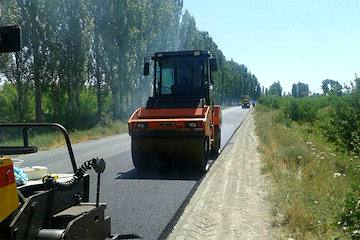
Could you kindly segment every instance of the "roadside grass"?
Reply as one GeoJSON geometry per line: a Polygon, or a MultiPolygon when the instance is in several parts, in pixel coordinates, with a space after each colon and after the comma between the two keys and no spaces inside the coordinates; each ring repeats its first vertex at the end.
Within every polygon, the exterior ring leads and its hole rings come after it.
{"type": "Polygon", "coordinates": [[[358,183],[358,176],[359,162],[355,156],[350,156],[344,153],[338,152],[334,145],[327,142],[314,130],[314,126],[309,124],[299,124],[295,122],[284,122],[279,115],[279,111],[257,104],[255,113],[256,125],[256,131],[260,141],[260,150],[263,161],[263,173],[271,179],[272,187],[270,195],[273,206],[272,212],[274,219],[272,225],[288,238],[299,239],[351,239],[339,225],[340,217],[344,210],[346,195],[352,192],[352,184],[358,183]]]}
{"type": "MultiPolygon", "coordinates": [[[[91,140],[95,140],[104,137],[127,132],[127,123],[122,121],[115,121],[108,124],[104,126],[99,125],[94,127],[94,128],[82,130],[74,130],[69,132],[71,143],[73,144],[91,140]]],[[[38,147],[38,150],[46,150],[54,148],[61,147],[65,146],[65,140],[62,133],[56,131],[36,133],[33,129],[29,134],[29,145],[36,146],[38,147]]],[[[0,142],[1,145],[6,146],[17,146],[22,145],[22,138],[18,138],[14,139],[10,139],[0,142]]]]}

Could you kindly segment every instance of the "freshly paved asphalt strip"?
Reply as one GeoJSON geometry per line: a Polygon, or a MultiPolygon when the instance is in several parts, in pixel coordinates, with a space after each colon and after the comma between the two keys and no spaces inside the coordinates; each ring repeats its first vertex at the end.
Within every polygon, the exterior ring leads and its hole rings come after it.
{"type": "MultiPolygon", "coordinates": [[[[107,213],[112,219],[112,232],[125,235],[130,234],[146,239],[157,239],[162,233],[177,211],[201,178],[198,174],[186,172],[186,169],[179,169],[168,172],[156,172],[142,173],[135,170],[132,161],[130,147],[130,138],[127,133],[114,136],[73,145],[75,155],[78,165],[94,157],[101,157],[105,159],[107,164],[105,172],[102,176],[101,183],[101,202],[106,202],[108,206],[107,213]]],[[[66,149],[60,148],[52,150],[21,156],[18,158],[25,160],[24,166],[29,166],[40,165],[47,166],[51,172],[72,172],[70,160],[66,149]]],[[[249,110],[244,110],[239,107],[234,107],[223,110],[223,118],[221,146],[223,148],[247,114],[249,110]]],[[[95,201],[96,174],[91,173],[91,200],[95,201]]]]}

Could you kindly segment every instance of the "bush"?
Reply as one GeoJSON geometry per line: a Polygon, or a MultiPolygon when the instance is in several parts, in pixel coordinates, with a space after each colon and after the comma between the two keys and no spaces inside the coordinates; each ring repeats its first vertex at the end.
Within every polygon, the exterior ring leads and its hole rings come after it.
{"type": "MultiPolygon", "coordinates": [[[[258,104],[256,108],[256,131],[261,142],[260,149],[262,154],[263,166],[262,170],[274,185],[271,189],[270,198],[273,204],[274,225],[285,231],[277,236],[280,240],[289,235],[295,239],[334,239],[335,235],[341,239],[345,239],[346,232],[340,231],[336,223],[340,221],[345,196],[351,191],[351,185],[355,182],[349,170],[355,168],[353,162],[349,162],[346,154],[337,154],[331,150],[332,144],[326,143],[316,134],[308,134],[307,129],[310,124],[299,124],[294,122],[290,127],[286,127],[276,119],[280,110],[273,110],[258,104]],[[336,165],[342,163],[344,171],[340,171],[336,165]],[[341,174],[338,178],[334,173],[341,174]]],[[[347,209],[347,214],[354,208],[353,200],[347,209]]]]}
{"type": "Polygon", "coordinates": [[[68,109],[67,102],[67,98],[66,94],[62,93],[53,93],[53,95],[47,95],[44,97],[47,101],[44,101],[44,109],[45,121],[50,122],[55,122],[59,123],[63,125],[70,130],[75,129],[85,129],[93,127],[98,123],[97,114],[97,101],[96,97],[95,90],[90,88],[85,88],[80,94],[78,106],[70,111],[68,109]]]}
{"type": "MultiPolygon", "coordinates": [[[[340,96],[330,96],[306,98],[280,97],[266,96],[261,99],[260,103],[274,109],[280,109],[276,113],[276,121],[288,127],[292,127],[289,131],[294,130],[298,127],[312,132],[319,133],[329,141],[335,143],[334,146],[346,154],[342,163],[334,162],[335,169],[333,170],[345,175],[354,186],[352,191],[345,198],[345,194],[341,197],[344,204],[344,211],[337,213],[336,217],[339,226],[348,237],[354,240],[360,240],[360,165],[358,164],[360,152],[360,80],[358,80],[357,85],[351,92],[340,96]],[[299,123],[293,125],[294,121],[299,123]]],[[[300,166],[307,163],[308,155],[303,154],[307,152],[298,143],[296,147],[282,143],[282,149],[273,157],[295,163],[300,166]],[[301,158],[296,157],[301,155],[301,158]]],[[[293,143],[295,142],[287,136],[286,140],[293,143]]],[[[312,171],[309,176],[312,178],[312,171]]],[[[318,167],[323,165],[314,165],[318,167]]]]}
{"type": "Polygon", "coordinates": [[[290,98],[286,100],[282,109],[286,116],[288,116],[290,120],[300,122],[313,122],[315,119],[318,111],[321,106],[322,105],[318,104],[318,99],[308,98],[290,98]]]}
{"type": "Polygon", "coordinates": [[[350,238],[354,240],[359,240],[360,238],[360,188],[359,186],[355,186],[353,187],[354,191],[353,192],[347,195],[347,197],[345,201],[345,208],[341,216],[341,220],[339,223],[339,227],[341,227],[343,231],[345,231],[350,238]]]}
{"type": "Polygon", "coordinates": [[[323,122],[322,129],[325,135],[330,141],[334,142],[341,148],[347,151],[353,152],[356,154],[360,154],[360,96],[359,92],[355,92],[341,97],[337,97],[336,101],[334,101],[331,111],[329,111],[329,120],[323,122]]]}
{"type": "Polygon", "coordinates": [[[259,103],[267,106],[273,108],[277,109],[281,107],[283,99],[282,97],[274,95],[266,95],[268,96],[264,96],[260,97],[259,102],[259,103]]]}
{"type": "Polygon", "coordinates": [[[0,118],[0,122],[29,122],[33,121],[34,117],[34,97],[33,92],[29,89],[24,90],[26,93],[24,97],[23,102],[21,106],[19,106],[18,95],[17,91],[15,86],[9,82],[5,82],[0,88],[0,109],[1,113],[0,118]]]}
{"type": "Polygon", "coordinates": [[[290,120],[298,122],[313,122],[316,118],[318,111],[323,108],[330,104],[329,97],[323,97],[301,98],[296,98],[289,96],[285,97],[271,96],[265,96],[260,99],[259,103],[275,109],[281,109],[283,115],[290,120]]]}
{"type": "Polygon", "coordinates": [[[260,99],[259,103],[272,108],[282,110],[278,113],[277,120],[287,126],[291,126],[291,121],[295,121],[299,123],[315,123],[320,128],[323,135],[327,137],[328,140],[336,143],[338,147],[346,151],[353,152],[356,154],[360,154],[360,90],[354,90],[352,92],[342,96],[327,96],[306,98],[302,98],[271,96],[265,96],[260,99]]]}
{"type": "Polygon", "coordinates": [[[15,108],[13,107],[18,103],[16,102],[17,96],[16,90],[13,85],[6,83],[1,87],[0,92],[0,103],[1,109],[0,122],[16,122],[17,120],[17,113],[15,108]]]}

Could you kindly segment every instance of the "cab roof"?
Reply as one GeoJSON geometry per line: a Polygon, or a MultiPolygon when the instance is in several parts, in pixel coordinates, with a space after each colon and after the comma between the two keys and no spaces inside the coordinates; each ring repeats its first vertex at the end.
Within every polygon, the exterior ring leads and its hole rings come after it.
{"type": "Polygon", "coordinates": [[[150,58],[153,60],[162,58],[167,57],[184,56],[196,56],[211,57],[211,55],[209,51],[205,50],[195,50],[191,51],[177,51],[161,52],[157,52],[150,58]]]}

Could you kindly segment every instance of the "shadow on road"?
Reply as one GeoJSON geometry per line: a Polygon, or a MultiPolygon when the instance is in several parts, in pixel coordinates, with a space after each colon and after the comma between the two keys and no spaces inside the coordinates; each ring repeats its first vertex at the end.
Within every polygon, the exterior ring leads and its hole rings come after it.
{"type": "Polygon", "coordinates": [[[136,169],[132,169],[132,170],[125,172],[121,173],[121,172],[117,175],[116,179],[134,179],[155,180],[179,180],[198,181],[202,178],[203,174],[198,172],[192,172],[187,169],[166,169],[154,170],[140,171],[136,169]]]}
{"type": "MultiPolygon", "coordinates": [[[[195,181],[199,181],[205,174],[197,171],[192,171],[192,166],[184,163],[178,164],[174,163],[169,165],[165,164],[154,165],[151,170],[145,170],[141,171],[134,168],[128,171],[118,173],[116,179],[132,179],[137,180],[135,179],[152,180],[180,180],[195,181]]],[[[210,157],[208,164],[208,170],[217,159],[216,157],[210,157]]]]}

